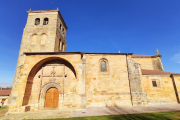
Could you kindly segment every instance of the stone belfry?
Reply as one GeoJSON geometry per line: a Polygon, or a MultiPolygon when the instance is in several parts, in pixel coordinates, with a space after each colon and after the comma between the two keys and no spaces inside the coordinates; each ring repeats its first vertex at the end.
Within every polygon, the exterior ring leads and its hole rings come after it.
{"type": "Polygon", "coordinates": [[[9,102],[10,107],[14,102],[15,99],[17,99],[17,97],[21,97],[16,93],[16,86],[22,82],[20,72],[22,67],[24,67],[26,56],[24,53],[34,53],[61,52],[66,52],[66,44],[67,44],[66,40],[66,36],[67,26],[60,12],[57,7],[57,9],[55,10],[47,10],[31,11],[31,8],[28,12],[27,10],[28,16],[27,22],[26,24],[23,33],[20,49],[18,59],[15,75],[13,84],[12,89],[11,98],[9,102]]]}
{"type": "Polygon", "coordinates": [[[66,33],[67,27],[58,9],[56,10],[52,10],[34,11],[26,11],[28,12],[28,16],[27,23],[24,30],[23,35],[20,52],[65,52],[66,50],[66,33]]]}

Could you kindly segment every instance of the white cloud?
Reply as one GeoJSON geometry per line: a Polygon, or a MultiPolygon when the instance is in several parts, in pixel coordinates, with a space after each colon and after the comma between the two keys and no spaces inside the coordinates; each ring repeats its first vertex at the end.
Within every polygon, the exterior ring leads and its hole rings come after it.
{"type": "Polygon", "coordinates": [[[172,56],[171,60],[177,63],[180,63],[180,52],[176,53],[176,54],[172,56]]]}

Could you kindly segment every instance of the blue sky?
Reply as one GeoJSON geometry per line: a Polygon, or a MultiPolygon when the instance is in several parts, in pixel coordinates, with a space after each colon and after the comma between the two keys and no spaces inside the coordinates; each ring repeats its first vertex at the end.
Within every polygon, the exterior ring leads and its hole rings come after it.
{"type": "Polygon", "coordinates": [[[51,2],[53,2],[53,10],[58,7],[69,29],[67,31],[67,51],[99,52],[117,53],[119,50],[123,53],[130,53],[148,55],[152,55],[156,54],[156,49],[158,48],[160,53],[163,57],[161,58],[165,71],[176,72],[180,73],[180,4],[180,0],[109,0],[28,0],[1,0],[0,7],[0,57],[1,55],[0,64],[0,86],[6,87],[11,85],[13,81],[22,35],[27,19],[27,12],[30,8],[33,10],[47,10],[51,9],[51,2]]]}

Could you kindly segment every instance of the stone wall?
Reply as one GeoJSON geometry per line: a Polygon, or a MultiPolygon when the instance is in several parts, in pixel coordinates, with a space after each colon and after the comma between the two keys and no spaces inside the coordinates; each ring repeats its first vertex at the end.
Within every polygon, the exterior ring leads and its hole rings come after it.
{"type": "Polygon", "coordinates": [[[39,69],[43,63],[53,60],[65,60],[72,64],[73,67],[75,71],[75,73],[67,67],[65,68],[65,72],[67,76],[64,80],[64,84],[63,84],[61,80],[60,81],[59,80],[61,89],[63,85],[64,85],[64,95],[63,104],[59,106],[59,109],[82,109],[82,104],[83,105],[85,105],[84,101],[85,97],[82,95],[85,95],[84,81],[82,68],[83,66],[81,62],[81,54],[78,54],[74,55],[71,54],[67,55],[30,55],[26,56],[25,64],[21,67],[20,72],[20,76],[19,81],[15,86],[14,92],[17,93],[17,97],[12,98],[14,99],[9,99],[11,100],[11,104],[9,106],[9,113],[14,112],[24,112],[25,108],[26,107],[22,107],[24,99],[28,98],[28,106],[31,106],[31,110],[32,110],[38,107],[39,90],[40,90],[39,86],[40,82],[39,77],[39,73],[41,73],[41,68],[39,71],[39,69]],[[29,82],[31,86],[27,86],[29,82]],[[26,95],[30,95],[30,97],[26,97],[26,95]],[[76,73],[76,77],[74,76],[76,73]]]}
{"type": "Polygon", "coordinates": [[[129,106],[131,105],[131,101],[129,85],[126,60],[126,55],[113,55],[93,54],[85,54],[86,58],[86,92],[87,106],[90,107],[110,106],[129,106]],[[105,60],[107,65],[107,71],[102,72],[100,68],[102,68],[100,66],[101,60],[105,60]]]}
{"type": "MultiPolygon", "coordinates": [[[[57,32],[59,28],[59,24],[63,22],[60,19],[59,14],[57,9],[56,11],[40,12],[32,12],[30,11],[28,15],[27,23],[24,29],[21,43],[16,70],[13,83],[12,90],[9,102],[10,109],[12,105],[13,106],[21,106],[21,101],[17,101],[17,99],[22,99],[23,90],[22,92],[21,89],[25,88],[25,84],[21,82],[23,81],[22,79],[26,78],[26,77],[22,75],[28,71],[26,70],[30,70],[31,69],[26,69],[23,73],[21,72],[24,68],[26,56],[24,53],[25,52],[53,52],[58,51],[58,49],[56,45],[59,45],[59,43],[57,44],[58,41],[61,35],[60,34],[59,36],[60,32],[57,32]],[[49,21],[47,25],[43,25],[43,21],[46,16],[49,20],[49,21]],[[40,18],[40,23],[39,25],[35,25],[35,20],[36,18],[40,18]],[[20,85],[23,88],[19,88],[20,85]]],[[[65,39],[66,35],[63,39],[64,43],[66,41],[65,39]]],[[[64,24],[62,24],[62,27],[65,28],[64,24]]],[[[66,34],[66,28],[65,30],[65,36],[66,34]]],[[[64,50],[65,52],[66,50],[66,46],[64,50]]]]}
{"type": "Polygon", "coordinates": [[[143,106],[147,104],[147,97],[146,99],[147,95],[145,91],[144,93],[142,89],[141,78],[141,69],[140,64],[131,59],[132,58],[127,57],[128,68],[129,78],[130,87],[131,93],[132,104],[135,106],[141,106],[141,105],[143,106]]]}
{"type": "Polygon", "coordinates": [[[157,58],[130,58],[132,59],[141,65],[141,69],[155,70],[164,71],[162,64],[161,59],[160,57],[155,57],[157,58]]]}
{"type": "Polygon", "coordinates": [[[173,83],[174,89],[176,94],[177,102],[180,103],[180,75],[171,75],[172,81],[173,79],[173,83]]]}
{"type": "Polygon", "coordinates": [[[150,104],[160,104],[173,103],[177,103],[177,101],[174,88],[172,78],[171,79],[170,75],[142,75],[142,81],[143,91],[146,92],[147,92],[147,103],[150,104]],[[157,83],[157,87],[153,87],[152,81],[156,81],[157,83]]]}

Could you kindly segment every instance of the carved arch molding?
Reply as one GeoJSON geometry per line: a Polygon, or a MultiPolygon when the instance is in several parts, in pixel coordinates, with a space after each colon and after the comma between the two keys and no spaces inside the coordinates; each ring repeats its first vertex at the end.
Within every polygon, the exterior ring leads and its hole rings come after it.
{"type": "Polygon", "coordinates": [[[72,65],[72,64],[65,60],[57,58],[51,58],[52,60],[47,59],[46,61],[40,62],[35,65],[32,69],[27,79],[26,87],[23,99],[22,106],[36,104],[40,102],[39,100],[40,98],[44,98],[43,94],[45,94],[42,92],[52,87],[54,87],[58,89],[59,91],[59,93],[62,98],[59,99],[63,100],[64,98],[64,87],[65,79],[76,79],[76,73],[74,68],[72,65]],[[66,70],[66,74],[65,72],[66,70]]]}
{"type": "Polygon", "coordinates": [[[46,92],[51,88],[57,88],[57,89],[59,92],[59,94],[63,94],[64,96],[64,86],[63,88],[65,73],[65,65],[63,64],[47,64],[41,68],[42,70],[40,77],[41,77],[40,90],[41,90],[40,93],[39,105],[40,107],[44,107],[45,102],[46,92]]]}

